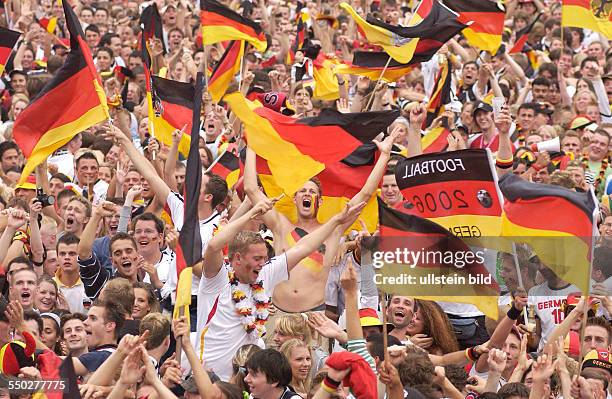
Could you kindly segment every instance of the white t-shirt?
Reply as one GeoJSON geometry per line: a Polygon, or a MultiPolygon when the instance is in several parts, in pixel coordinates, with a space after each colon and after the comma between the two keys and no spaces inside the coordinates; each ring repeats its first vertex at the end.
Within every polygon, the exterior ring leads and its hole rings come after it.
{"type": "Polygon", "coordinates": [[[542,349],[546,343],[548,335],[552,332],[555,327],[563,321],[565,316],[561,306],[565,303],[568,295],[581,291],[576,286],[570,285],[561,289],[551,289],[546,282],[531,288],[528,293],[528,304],[534,306],[536,316],[540,319],[541,329],[541,337],[538,350],[542,349]]]}
{"type": "MultiPolygon", "coordinates": [[[[176,229],[180,231],[184,222],[184,200],[177,192],[170,192],[166,201],[172,221],[176,229]]],[[[202,255],[219,224],[221,216],[216,210],[209,218],[199,221],[200,227],[200,234],[202,242],[202,255]]],[[[162,290],[162,296],[168,292],[175,292],[177,282],[176,269],[176,261],[171,266],[169,271],[168,278],[162,290]]],[[[200,282],[200,278],[194,275],[192,277],[192,295],[197,295],[200,282]]],[[[173,297],[173,304],[175,298],[173,297]]]]}
{"type": "MultiPolygon", "coordinates": [[[[174,265],[174,269],[176,272],[176,264],[175,253],[168,247],[161,252],[161,258],[159,262],[155,266],[159,280],[164,283],[168,280],[169,275],[172,265],[174,265]]],[[[148,274],[146,274],[142,281],[151,284],[150,278],[148,274]]]]}
{"type": "MultiPolygon", "coordinates": [[[[237,314],[234,302],[232,300],[228,274],[229,266],[224,264],[220,269],[218,274],[212,278],[201,277],[198,295],[197,334],[196,353],[199,353],[203,329],[210,314],[214,311],[208,329],[204,336],[204,359],[209,367],[224,381],[228,381],[232,374],[231,359],[238,349],[245,344],[255,344],[263,346],[263,340],[254,338],[252,334],[247,334],[243,324],[243,317],[237,314]],[[218,297],[216,311],[213,307],[218,297]]],[[[287,259],[284,253],[271,259],[261,270],[259,276],[262,281],[266,295],[271,298],[275,285],[288,279],[287,259]]],[[[253,301],[250,285],[240,283],[237,288],[245,293],[248,301],[253,301]]]]}

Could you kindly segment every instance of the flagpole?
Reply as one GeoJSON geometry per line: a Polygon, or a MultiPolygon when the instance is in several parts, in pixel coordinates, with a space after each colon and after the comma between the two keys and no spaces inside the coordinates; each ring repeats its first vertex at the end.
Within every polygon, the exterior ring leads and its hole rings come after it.
{"type": "MultiPolygon", "coordinates": [[[[516,247],[516,244],[513,240],[512,245],[513,257],[519,285],[519,287],[526,291],[524,286],[519,263],[516,247]]],[[[525,326],[528,330],[529,326],[527,310],[526,308],[523,312],[525,326]]]]}
{"type": "MultiPolygon", "coordinates": [[[[597,212],[598,211],[594,210],[592,216],[593,224],[591,241],[590,250],[590,255],[587,285],[586,289],[586,293],[583,293],[584,309],[580,333],[580,342],[584,341],[585,332],[588,316],[589,302],[589,298],[591,286],[590,279],[592,272],[594,254],[595,242],[596,234],[598,234],[597,225],[595,221],[597,216],[597,212]]],[[[585,353],[583,344],[581,346],[579,360],[579,365],[582,363],[585,353]]],[[[592,186],[589,190],[590,195],[597,205],[597,199],[594,192],[592,186]]]]}
{"type": "Polygon", "coordinates": [[[379,86],[380,82],[384,75],[384,74],[390,63],[392,58],[390,55],[377,81],[369,99],[366,107],[366,111],[369,111],[369,109],[372,103],[377,90],[379,86]]]}
{"type": "Polygon", "coordinates": [[[387,334],[388,336],[387,319],[387,305],[386,307],[387,296],[385,292],[381,290],[382,298],[382,303],[381,307],[382,315],[383,330],[382,328],[383,340],[384,356],[383,358],[385,362],[389,361],[389,356],[387,347],[388,345],[388,339],[387,334]]]}
{"type": "MultiPolygon", "coordinates": [[[[242,87],[242,83],[245,77],[245,72],[243,71],[243,67],[244,53],[243,53],[241,58],[240,59],[240,68],[239,66],[240,79],[238,83],[238,91],[241,92],[242,87]]],[[[246,44],[247,46],[246,42],[244,46],[245,46],[244,50],[246,53],[246,44]]]]}

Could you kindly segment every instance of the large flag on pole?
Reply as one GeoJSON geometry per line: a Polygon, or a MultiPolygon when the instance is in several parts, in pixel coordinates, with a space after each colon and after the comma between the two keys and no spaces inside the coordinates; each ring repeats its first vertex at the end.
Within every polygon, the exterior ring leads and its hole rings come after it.
{"type": "Polygon", "coordinates": [[[384,292],[392,292],[430,300],[457,302],[474,305],[490,318],[497,319],[499,287],[493,275],[484,267],[484,253],[471,250],[469,246],[458,237],[452,234],[445,228],[429,220],[388,208],[379,197],[380,250],[372,254],[377,273],[377,284],[384,292]],[[400,253],[396,256],[389,256],[400,253]]]}
{"type": "Polygon", "coordinates": [[[496,53],[501,43],[505,16],[505,10],[501,1],[481,0],[447,0],[446,3],[448,7],[459,14],[459,20],[464,23],[468,22],[472,22],[470,26],[463,30],[463,34],[470,45],[493,54],[496,53]]]}
{"type": "MultiPolygon", "coordinates": [[[[415,53],[411,62],[407,64],[402,64],[392,59],[387,65],[390,56],[384,52],[356,51],[353,55],[353,63],[343,63],[337,66],[334,70],[334,74],[346,74],[362,76],[366,76],[372,80],[376,80],[380,79],[386,82],[395,82],[403,76],[412,71],[417,61],[418,55],[415,53]]],[[[432,56],[430,56],[423,61],[427,61],[432,56]]]]}
{"type": "Polygon", "coordinates": [[[235,114],[245,126],[248,145],[261,157],[266,159],[277,183],[289,196],[296,192],[305,182],[325,169],[325,165],[340,161],[364,143],[370,141],[387,128],[398,117],[398,112],[391,111],[343,114],[331,109],[323,110],[318,116],[297,119],[285,116],[264,107],[260,103],[247,101],[242,94],[237,92],[225,96],[225,100],[235,114]]]}
{"type": "Polygon", "coordinates": [[[202,39],[203,45],[208,45],[223,41],[232,40],[243,40],[249,42],[260,52],[264,52],[267,47],[267,41],[264,33],[260,25],[249,19],[242,16],[215,0],[200,0],[202,35],[202,39]]]}
{"type": "Polygon", "coordinates": [[[405,27],[388,24],[371,16],[364,20],[348,3],[341,3],[340,7],[347,11],[356,22],[360,31],[370,43],[382,46],[385,51],[396,61],[402,63],[410,62],[415,52],[422,52],[433,49],[438,49],[451,38],[468,26],[459,21],[457,14],[444,5],[437,1],[426,0],[417,10],[413,21],[417,21],[417,25],[405,27]]]}
{"type": "Polygon", "coordinates": [[[66,22],[70,36],[70,51],[64,64],[15,121],[13,133],[15,140],[23,152],[27,160],[19,182],[24,182],[32,171],[55,151],[70,141],[76,134],[110,118],[107,104],[107,100],[93,62],[81,25],[68,0],[63,0],[62,4],[65,12],[66,22]]]}
{"type": "Polygon", "coordinates": [[[576,27],[583,28],[598,32],[612,40],[612,3],[606,0],[562,0],[562,26],[576,27]]]}
{"type": "Polygon", "coordinates": [[[529,244],[540,259],[542,263],[554,271],[557,276],[567,282],[575,285],[585,293],[589,288],[593,241],[598,205],[592,192],[580,193],[562,187],[528,182],[513,174],[502,176],[499,182],[499,186],[506,200],[504,204],[504,214],[502,220],[502,234],[507,237],[511,237],[513,241],[529,244]]]}
{"type": "MultiPolygon", "coordinates": [[[[177,249],[176,267],[178,279],[175,305],[173,315],[174,319],[180,317],[180,308],[184,309],[183,315],[188,315],[191,302],[192,267],[202,259],[202,242],[200,234],[198,211],[198,201],[200,193],[202,176],[202,166],[199,151],[199,140],[191,140],[187,161],[185,181],[185,204],[184,223],[181,229],[177,249]]],[[[200,127],[200,114],[202,102],[202,95],[204,88],[203,75],[198,73],[193,101],[194,105],[192,116],[192,126],[191,135],[198,138],[200,127]]]]}
{"type": "Polygon", "coordinates": [[[171,147],[172,141],[172,134],[174,130],[180,130],[187,125],[179,145],[179,152],[185,156],[188,156],[190,145],[190,133],[192,130],[192,117],[194,106],[194,86],[190,83],[180,82],[163,78],[156,76],[151,76],[151,100],[152,109],[149,113],[150,121],[154,127],[155,137],[165,144],[171,147]]]}

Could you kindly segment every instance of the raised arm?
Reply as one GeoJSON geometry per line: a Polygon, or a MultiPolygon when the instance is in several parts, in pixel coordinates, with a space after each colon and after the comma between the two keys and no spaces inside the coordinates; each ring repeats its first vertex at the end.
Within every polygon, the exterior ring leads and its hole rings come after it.
{"type": "Polygon", "coordinates": [[[109,202],[105,202],[95,208],[91,217],[84,229],[78,245],[78,257],[83,260],[88,259],[92,257],[92,249],[93,243],[96,237],[97,230],[104,217],[112,215],[115,205],[109,202]]]}
{"type": "Polygon", "coordinates": [[[507,106],[504,106],[499,116],[495,121],[495,123],[499,132],[499,146],[497,155],[496,168],[499,176],[513,172],[512,171],[513,151],[509,131],[512,120],[509,113],[507,106]]]}
{"type": "Polygon", "coordinates": [[[259,214],[264,214],[270,210],[273,205],[271,201],[266,199],[259,202],[250,210],[240,217],[225,225],[222,229],[218,230],[217,234],[209,241],[203,257],[203,273],[206,278],[211,278],[217,275],[221,267],[223,259],[222,249],[236,236],[253,217],[259,214]]]}
{"type": "Polygon", "coordinates": [[[401,126],[396,126],[393,130],[390,135],[385,138],[382,142],[375,140],[374,141],[380,151],[380,155],[374,167],[362,189],[349,201],[349,207],[361,202],[367,202],[376,190],[385,171],[390,157],[390,153],[394,142],[401,130],[401,126]]]}
{"type": "Polygon", "coordinates": [[[31,260],[34,266],[34,270],[39,276],[43,274],[44,249],[40,232],[40,228],[38,220],[41,212],[43,208],[41,203],[34,198],[30,201],[30,224],[29,222],[30,230],[30,240],[31,260]]]}
{"type": "Polygon", "coordinates": [[[345,228],[351,225],[356,219],[366,204],[364,201],[351,206],[347,205],[344,211],[334,216],[324,224],[298,241],[297,244],[286,251],[287,263],[289,272],[304,258],[315,252],[332,233],[338,228],[345,228]]]}
{"type": "MultiPolygon", "coordinates": [[[[256,160],[256,153],[251,148],[247,147],[247,151],[246,156],[244,172],[244,190],[251,203],[257,203],[264,200],[267,200],[265,193],[260,190],[257,183],[256,160]]],[[[272,210],[263,215],[263,221],[275,234],[279,233],[281,228],[281,214],[275,210],[272,210]]]]}
{"type": "Polygon", "coordinates": [[[157,201],[162,204],[165,204],[167,198],[171,191],[167,184],[165,182],[157,173],[154,167],[136,148],[130,140],[120,129],[113,125],[106,128],[105,138],[118,143],[123,148],[136,169],[148,182],[151,188],[155,193],[157,201]]]}
{"type": "Polygon", "coordinates": [[[164,177],[169,187],[175,190],[177,189],[177,185],[175,175],[176,164],[178,159],[178,148],[186,127],[185,125],[182,130],[175,129],[172,134],[172,145],[170,148],[164,167],[164,177]]]}

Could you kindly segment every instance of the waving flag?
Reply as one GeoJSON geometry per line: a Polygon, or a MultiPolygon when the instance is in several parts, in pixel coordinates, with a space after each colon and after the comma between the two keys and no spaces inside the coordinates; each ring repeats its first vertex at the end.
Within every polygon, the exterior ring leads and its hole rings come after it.
{"type": "Polygon", "coordinates": [[[20,179],[20,183],[24,182],[32,171],[55,151],[67,143],[77,134],[96,124],[109,119],[107,100],[93,62],[92,56],[86,43],[81,25],[68,0],[63,0],[62,4],[65,12],[66,22],[70,35],[70,51],[63,65],[56,74],[22,112],[15,122],[13,133],[15,140],[27,158],[28,158],[20,179]]]}
{"type": "Polygon", "coordinates": [[[505,10],[501,2],[488,0],[448,0],[444,3],[454,11],[459,14],[459,20],[465,23],[472,22],[470,26],[463,30],[463,34],[470,45],[485,51],[495,54],[501,44],[505,15],[505,10]]]}
{"type": "Polygon", "coordinates": [[[202,35],[202,41],[203,45],[208,45],[223,41],[232,40],[243,40],[249,42],[260,52],[264,52],[267,47],[267,41],[264,33],[260,25],[249,19],[233,11],[224,5],[215,0],[200,0],[202,35]]]}
{"type": "Polygon", "coordinates": [[[592,0],[562,0],[562,26],[576,27],[583,28],[599,32],[609,39],[612,39],[612,4],[606,0],[590,1],[592,0]]]}
{"type": "Polygon", "coordinates": [[[54,33],[57,26],[57,17],[53,17],[49,18],[46,17],[38,19],[35,21],[49,33],[54,33]]]}
{"type": "Polygon", "coordinates": [[[245,42],[241,40],[233,40],[227,47],[219,62],[213,71],[208,82],[208,90],[211,95],[214,102],[218,103],[222,98],[234,77],[234,76],[240,72],[241,61],[244,55],[245,42]]]}
{"type": "Polygon", "coordinates": [[[531,32],[534,26],[540,18],[543,12],[540,12],[529,25],[526,26],[522,29],[516,32],[516,39],[513,47],[509,50],[509,54],[513,54],[518,53],[525,51],[524,48],[527,43],[529,33],[531,32]]]}
{"type": "Polygon", "coordinates": [[[261,157],[266,159],[277,183],[288,195],[292,195],[310,178],[324,170],[326,165],[340,161],[364,143],[370,141],[389,126],[398,117],[398,112],[394,111],[343,114],[331,109],[325,109],[318,116],[298,119],[287,117],[255,103],[250,102],[240,93],[226,95],[225,100],[235,114],[245,126],[248,145],[261,157]],[[323,147],[320,143],[327,143],[323,147]]]}
{"type": "Polygon", "coordinates": [[[163,54],[166,54],[166,50],[163,32],[163,26],[161,17],[158,11],[156,3],[154,2],[145,8],[142,13],[140,19],[140,26],[142,30],[140,37],[141,38],[140,43],[141,56],[146,67],[149,69],[151,68],[151,58],[149,46],[149,40],[155,38],[161,40],[163,48],[163,54]]]}
{"type": "Polygon", "coordinates": [[[20,32],[13,31],[4,27],[0,27],[0,76],[2,75],[11,53],[21,34],[20,32]]]}
{"type": "Polygon", "coordinates": [[[411,62],[407,64],[402,64],[392,59],[387,65],[389,57],[385,52],[356,51],[353,55],[353,62],[340,64],[335,69],[335,74],[346,74],[362,76],[366,76],[372,80],[376,80],[380,79],[386,82],[394,82],[413,70],[417,56],[416,52],[411,62]],[[385,65],[388,67],[385,69],[385,65]],[[384,73],[382,74],[384,68],[384,73]]]}

